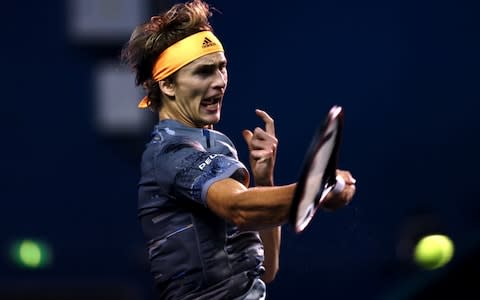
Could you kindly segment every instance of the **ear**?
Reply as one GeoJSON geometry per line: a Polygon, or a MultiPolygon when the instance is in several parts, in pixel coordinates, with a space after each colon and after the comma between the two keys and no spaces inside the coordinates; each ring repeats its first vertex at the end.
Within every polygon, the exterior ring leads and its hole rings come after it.
{"type": "Polygon", "coordinates": [[[160,90],[165,94],[170,97],[174,97],[175,95],[175,88],[174,83],[170,80],[162,80],[158,82],[160,90]]]}

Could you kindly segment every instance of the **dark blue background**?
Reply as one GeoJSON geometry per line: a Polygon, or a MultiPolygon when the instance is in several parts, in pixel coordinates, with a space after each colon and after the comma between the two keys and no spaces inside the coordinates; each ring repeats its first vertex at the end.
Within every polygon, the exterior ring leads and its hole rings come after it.
{"type": "MultiPolygon", "coordinates": [[[[379,299],[408,298],[408,291],[422,289],[416,284],[450,274],[477,250],[480,221],[478,177],[480,142],[478,116],[480,89],[480,31],[477,6],[471,1],[298,1],[280,4],[276,1],[211,1],[222,12],[214,15],[212,22],[227,51],[230,79],[221,122],[216,128],[230,136],[237,146],[243,161],[247,162],[247,154],[240,130],[261,125],[254,113],[255,107],[267,110],[276,121],[276,131],[280,141],[276,171],[277,185],[296,181],[310,137],[332,104],[343,105],[346,116],[345,133],[340,168],[349,169],[357,179],[357,193],[351,205],[334,213],[319,213],[304,233],[296,236],[288,225],[283,228],[280,272],[269,288],[270,299],[308,298],[313,299],[379,299]],[[446,268],[431,272],[421,271],[408,258],[413,239],[429,231],[449,234],[456,244],[456,256],[446,268]]],[[[118,57],[119,47],[96,48],[74,45],[68,41],[64,1],[10,1],[2,15],[2,104],[0,124],[2,129],[0,243],[0,291],[7,295],[25,295],[34,290],[40,300],[46,294],[88,295],[90,299],[105,290],[104,299],[120,292],[130,299],[152,299],[151,280],[145,260],[142,237],[136,217],[136,189],[139,154],[150,132],[135,138],[107,138],[98,134],[92,122],[93,98],[92,68],[102,59],[118,57]],[[21,236],[48,240],[53,249],[54,261],[49,268],[38,270],[21,270],[9,262],[7,250],[12,241],[21,236]]]]}

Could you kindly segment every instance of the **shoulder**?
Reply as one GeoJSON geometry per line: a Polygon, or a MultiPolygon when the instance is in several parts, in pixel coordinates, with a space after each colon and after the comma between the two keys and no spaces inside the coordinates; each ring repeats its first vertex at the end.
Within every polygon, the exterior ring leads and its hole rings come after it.
{"type": "Polygon", "coordinates": [[[152,137],[150,141],[147,145],[147,149],[148,148],[156,149],[156,154],[163,154],[167,153],[176,152],[183,149],[188,148],[194,149],[198,151],[206,151],[202,145],[194,136],[190,135],[185,132],[167,127],[156,126],[152,133],[152,137]]]}
{"type": "Polygon", "coordinates": [[[213,130],[210,130],[215,137],[215,139],[223,142],[233,147],[235,146],[229,137],[223,133],[219,131],[215,130],[211,129],[213,130]]]}
{"type": "Polygon", "coordinates": [[[212,133],[211,134],[214,138],[214,150],[236,159],[238,159],[238,154],[235,146],[233,142],[224,134],[218,131],[212,130],[211,129],[212,133]]]}

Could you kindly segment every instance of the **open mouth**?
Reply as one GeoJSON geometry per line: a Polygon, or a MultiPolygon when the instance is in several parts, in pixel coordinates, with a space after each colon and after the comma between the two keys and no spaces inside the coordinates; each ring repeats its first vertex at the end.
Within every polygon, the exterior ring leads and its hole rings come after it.
{"type": "Polygon", "coordinates": [[[222,95],[218,95],[216,96],[210,97],[202,100],[200,105],[208,110],[216,110],[218,109],[222,99],[222,95]]]}

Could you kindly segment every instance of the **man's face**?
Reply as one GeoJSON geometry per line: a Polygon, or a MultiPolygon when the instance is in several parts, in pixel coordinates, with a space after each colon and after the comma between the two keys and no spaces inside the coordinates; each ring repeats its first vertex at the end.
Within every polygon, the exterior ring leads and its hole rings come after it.
{"type": "Polygon", "coordinates": [[[223,52],[216,52],[199,58],[180,69],[177,73],[175,81],[173,85],[174,93],[174,101],[167,101],[170,103],[166,107],[170,116],[184,123],[189,126],[200,128],[214,124],[219,122],[223,97],[227,86],[228,79],[226,66],[227,62],[223,52]]]}

